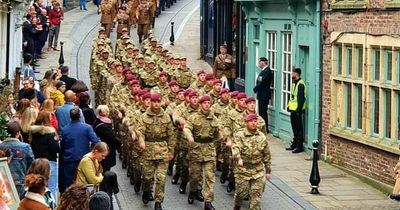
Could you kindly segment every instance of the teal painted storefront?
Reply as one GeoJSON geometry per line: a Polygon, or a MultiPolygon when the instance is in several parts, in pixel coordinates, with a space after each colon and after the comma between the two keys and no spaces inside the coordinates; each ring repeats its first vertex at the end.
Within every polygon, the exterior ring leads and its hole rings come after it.
{"type": "Polygon", "coordinates": [[[250,1],[240,0],[245,15],[247,36],[246,40],[247,54],[245,85],[245,90],[247,94],[254,95],[252,90],[255,84],[255,80],[259,71],[257,65],[259,57],[264,56],[268,58],[270,64],[270,68],[274,70],[274,84],[273,102],[269,109],[269,125],[270,129],[274,135],[288,142],[293,138],[290,121],[290,115],[286,110],[286,105],[291,89],[291,76],[290,74],[292,67],[299,67],[303,70],[301,77],[306,81],[307,87],[307,109],[304,120],[305,142],[305,148],[311,149],[313,140],[319,139],[320,123],[320,9],[319,0],[278,0],[250,1]]]}

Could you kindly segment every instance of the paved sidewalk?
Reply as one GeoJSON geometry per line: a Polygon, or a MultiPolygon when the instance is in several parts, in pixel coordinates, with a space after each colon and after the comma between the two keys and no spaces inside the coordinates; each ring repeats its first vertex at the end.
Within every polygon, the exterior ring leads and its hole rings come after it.
{"type": "MultiPolygon", "coordinates": [[[[311,209],[315,207],[322,209],[399,209],[400,203],[389,200],[385,195],[366,184],[338,169],[320,160],[319,164],[321,177],[320,191],[321,195],[309,195],[310,188],[309,177],[312,162],[304,159],[308,156],[304,153],[294,155],[284,150],[285,146],[279,139],[269,136],[272,155],[273,180],[267,185],[266,192],[263,198],[263,207],[270,209],[311,209]]],[[[156,36],[160,38],[168,49],[173,52],[187,57],[189,66],[194,70],[203,69],[210,71],[211,67],[207,63],[200,59],[199,30],[200,17],[198,7],[190,0],[179,0],[176,9],[172,8],[163,14],[167,21],[162,16],[157,20],[160,24],[155,30],[156,36]],[[171,20],[177,21],[175,31],[177,36],[175,46],[168,46],[169,30],[168,24],[171,20]],[[185,16],[176,14],[181,11],[185,16]]],[[[71,77],[77,77],[88,84],[88,66],[91,40],[97,33],[99,15],[91,2],[88,6],[89,12],[81,12],[77,8],[65,13],[65,20],[62,24],[59,40],[65,42],[64,54],[65,64],[71,66],[71,77]]],[[[145,206],[141,203],[141,198],[133,192],[126,175],[126,171],[118,164],[113,170],[117,172],[121,190],[114,202],[117,210],[116,201],[121,209],[127,210],[136,209],[150,209],[153,205],[145,206]]],[[[165,209],[202,209],[201,205],[197,204],[193,206],[188,205],[186,201],[186,195],[182,197],[177,191],[178,187],[171,185],[168,178],[165,209]]],[[[216,195],[216,209],[231,209],[233,202],[233,194],[226,193],[225,187],[217,182],[215,187],[216,195]]],[[[50,52],[45,55],[48,59],[40,60],[40,73],[39,78],[49,68],[58,66],[59,52],[50,52]]],[[[136,39],[135,31],[133,30],[132,35],[136,39]]],[[[115,40],[115,34],[111,37],[115,40]]]]}

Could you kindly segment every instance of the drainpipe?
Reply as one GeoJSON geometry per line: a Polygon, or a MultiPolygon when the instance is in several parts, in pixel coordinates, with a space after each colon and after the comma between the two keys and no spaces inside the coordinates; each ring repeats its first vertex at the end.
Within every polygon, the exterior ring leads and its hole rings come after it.
{"type": "Polygon", "coordinates": [[[316,34],[318,38],[318,43],[316,46],[316,50],[319,54],[319,59],[316,59],[316,74],[315,91],[316,89],[315,95],[316,101],[315,99],[315,104],[316,110],[314,122],[314,137],[316,137],[320,142],[321,140],[321,133],[322,125],[321,127],[322,107],[321,108],[322,100],[322,81],[323,83],[321,68],[321,61],[323,53],[322,51],[321,44],[321,35],[320,37],[321,31],[321,6],[320,1],[316,0],[316,25],[317,27],[316,34]]]}
{"type": "Polygon", "coordinates": [[[9,6],[7,8],[7,33],[6,38],[7,42],[6,47],[6,61],[5,78],[11,80],[11,78],[9,78],[9,68],[10,60],[9,62],[10,56],[10,41],[11,21],[11,10],[9,6]]]}

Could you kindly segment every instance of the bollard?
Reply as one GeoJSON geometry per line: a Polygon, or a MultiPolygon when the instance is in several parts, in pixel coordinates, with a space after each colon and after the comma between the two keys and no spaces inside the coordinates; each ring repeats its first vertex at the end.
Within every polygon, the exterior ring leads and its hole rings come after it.
{"type": "Polygon", "coordinates": [[[61,47],[60,54],[58,62],[59,62],[59,67],[61,68],[63,66],[64,62],[63,50],[63,46],[64,42],[60,42],[61,47]]]}
{"type": "Polygon", "coordinates": [[[313,194],[319,194],[318,187],[319,187],[320,179],[319,171],[318,166],[318,152],[319,142],[318,140],[314,140],[312,144],[313,146],[313,161],[312,168],[309,181],[310,181],[311,187],[312,188],[310,193],[313,194]]]}
{"type": "Polygon", "coordinates": [[[175,38],[174,35],[174,22],[171,22],[171,32],[170,41],[170,45],[174,45],[175,38]]]}

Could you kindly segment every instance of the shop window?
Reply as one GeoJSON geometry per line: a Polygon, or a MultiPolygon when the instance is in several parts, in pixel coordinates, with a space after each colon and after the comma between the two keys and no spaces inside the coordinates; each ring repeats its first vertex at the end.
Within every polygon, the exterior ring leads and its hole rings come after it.
{"type": "Polygon", "coordinates": [[[367,0],[332,0],[331,4],[331,8],[334,9],[362,9],[367,7],[367,0]]]}
{"type": "Polygon", "coordinates": [[[267,32],[267,36],[266,34],[267,40],[267,47],[266,45],[267,53],[266,52],[269,63],[269,66],[273,74],[273,79],[271,83],[271,99],[269,105],[272,107],[276,106],[275,105],[276,83],[275,85],[276,77],[276,73],[277,69],[276,69],[277,49],[277,42],[276,44],[277,38],[277,33],[275,32],[267,32]]]}
{"type": "Polygon", "coordinates": [[[254,39],[259,40],[260,38],[260,25],[254,25],[254,39]]]}
{"type": "Polygon", "coordinates": [[[292,48],[291,44],[292,40],[292,34],[288,32],[285,32],[281,35],[283,35],[282,43],[283,45],[282,50],[283,48],[282,55],[282,87],[281,98],[282,100],[281,105],[281,109],[282,111],[286,111],[287,104],[290,98],[291,94],[291,87],[292,83],[291,79],[292,63],[292,48]]]}
{"type": "Polygon", "coordinates": [[[382,37],[382,39],[377,39],[370,43],[366,42],[367,39],[358,39],[354,37],[343,38],[343,41],[350,41],[357,40],[357,43],[342,42],[338,41],[332,44],[332,56],[331,60],[332,68],[331,85],[330,132],[331,134],[389,151],[394,153],[398,153],[398,145],[400,121],[400,38],[392,38],[394,40],[384,41],[388,37],[382,37]],[[379,44],[386,43],[386,46],[379,44]],[[392,44],[396,46],[387,46],[392,44]]]}

